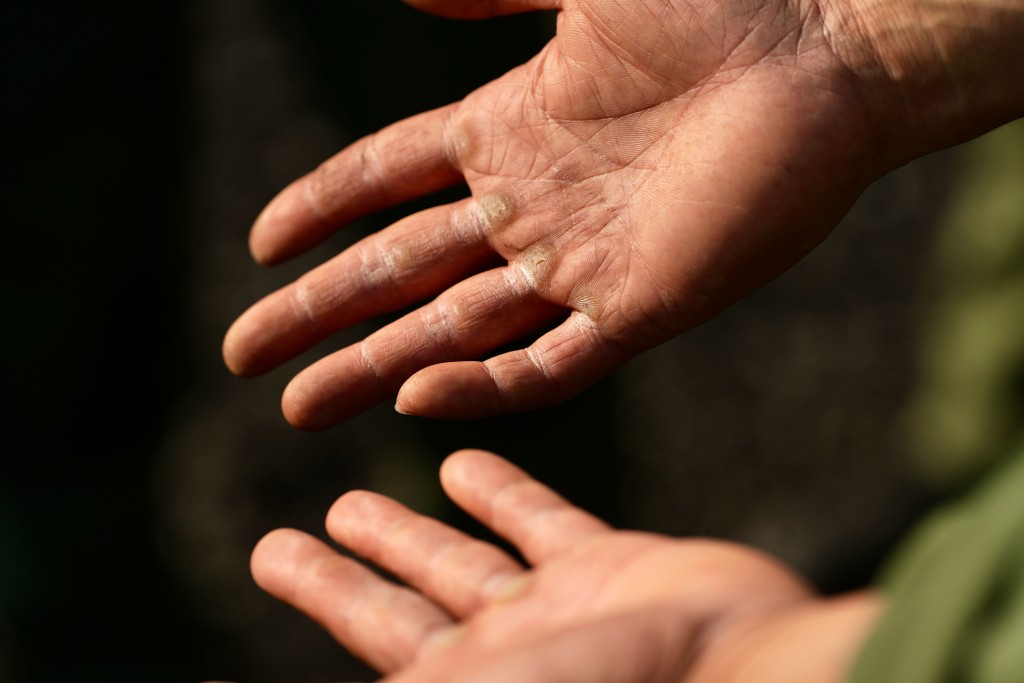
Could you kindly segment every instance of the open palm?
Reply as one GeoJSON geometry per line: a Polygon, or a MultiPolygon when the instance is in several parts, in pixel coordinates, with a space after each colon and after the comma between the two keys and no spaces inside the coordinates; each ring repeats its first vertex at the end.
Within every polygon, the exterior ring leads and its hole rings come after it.
{"type": "Polygon", "coordinates": [[[617,531],[569,503],[503,459],[482,451],[462,451],[447,459],[441,470],[442,485],[455,502],[515,545],[529,564],[529,569],[502,550],[418,514],[385,497],[366,492],[352,492],[340,498],[328,514],[327,529],[338,542],[406,581],[409,587],[394,584],[310,536],[295,530],[276,530],[261,541],[252,555],[253,576],[264,589],[315,618],[342,644],[397,683],[453,683],[460,681],[563,683],[657,683],[755,681],[759,683],[840,680],[875,614],[874,601],[861,597],[824,600],[815,596],[795,574],[770,558],[742,546],[709,540],[684,540],[644,533],[617,531]]]}
{"type": "Polygon", "coordinates": [[[857,85],[830,47],[818,5],[810,0],[616,0],[418,0],[412,4],[455,17],[558,7],[558,33],[534,59],[450,106],[414,117],[360,140],[284,190],[259,217],[250,238],[255,258],[269,264],[295,255],[361,215],[460,182],[468,183],[472,197],[411,215],[362,241],[254,306],[237,321],[225,338],[225,362],[238,374],[256,374],[274,367],[334,332],[377,315],[428,301],[360,342],[327,356],[298,375],[286,390],[282,407],[291,423],[310,430],[332,426],[398,393],[399,411],[433,417],[468,418],[550,405],[574,395],[632,357],[700,323],[789,267],[824,238],[879,169],[877,148],[857,85]],[[541,332],[529,347],[488,357],[494,349],[541,332]]]}

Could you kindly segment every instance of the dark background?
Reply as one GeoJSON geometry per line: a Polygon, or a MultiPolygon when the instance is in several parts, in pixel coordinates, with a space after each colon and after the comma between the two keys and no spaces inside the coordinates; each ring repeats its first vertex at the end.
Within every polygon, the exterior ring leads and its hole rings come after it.
{"type": "MultiPolygon", "coordinates": [[[[793,271],[707,325],[639,359],[563,407],[520,416],[451,424],[401,417],[384,405],[331,432],[313,435],[289,429],[277,409],[281,389],[314,352],[261,379],[229,377],[218,356],[223,331],[246,306],[362,235],[427,201],[363,221],[296,263],[265,271],[247,259],[246,235],[250,222],[276,191],[351,140],[400,118],[448,103],[532,56],[551,33],[551,16],[530,15],[473,24],[418,15],[395,0],[312,2],[212,0],[186,3],[136,3],[113,10],[85,4],[6,3],[2,25],[6,176],[3,192],[5,252],[4,383],[8,427],[0,480],[0,681],[52,683],[95,681],[334,681],[369,675],[313,626],[257,591],[248,575],[247,554],[263,532],[286,524],[321,533],[323,515],[334,498],[353,486],[373,488],[473,530],[440,496],[435,467],[450,450],[471,446],[495,449],[615,524],[679,534],[708,534],[758,545],[790,562],[828,592],[861,586],[926,501],[900,470],[899,413],[915,375],[923,260],[957,162],[954,153],[935,155],[896,172],[871,189],[829,241],[793,271]]],[[[371,328],[366,326],[324,344],[319,354],[371,328]]]]}

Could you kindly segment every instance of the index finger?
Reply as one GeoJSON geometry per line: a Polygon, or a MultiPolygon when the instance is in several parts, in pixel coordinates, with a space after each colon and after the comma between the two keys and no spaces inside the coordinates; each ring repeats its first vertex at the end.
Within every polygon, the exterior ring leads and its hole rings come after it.
{"type": "Polygon", "coordinates": [[[548,487],[535,480],[525,472],[501,457],[484,451],[466,450],[452,454],[442,465],[441,482],[445,491],[454,502],[495,532],[513,543],[533,566],[551,560],[593,537],[612,530],[605,522],[570,503],[548,487]]]}
{"type": "Polygon", "coordinates": [[[452,104],[401,121],[360,139],[281,191],[258,216],[251,230],[249,242],[252,255],[259,263],[272,264],[286,260],[313,247],[348,222],[370,213],[456,184],[463,178],[457,167],[457,144],[450,130],[450,121],[458,104],[452,104]]]}

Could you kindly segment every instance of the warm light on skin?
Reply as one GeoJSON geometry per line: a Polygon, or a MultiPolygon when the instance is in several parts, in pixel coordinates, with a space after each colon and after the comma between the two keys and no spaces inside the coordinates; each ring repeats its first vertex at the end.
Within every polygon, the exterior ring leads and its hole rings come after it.
{"type": "Polygon", "coordinates": [[[681,539],[614,529],[571,504],[505,460],[483,451],[460,451],[442,464],[441,484],[454,502],[515,546],[530,564],[527,568],[503,551],[373,493],[360,490],[343,495],[328,512],[326,529],[337,543],[402,580],[415,591],[389,581],[303,532],[283,528],[266,536],[253,551],[252,572],[259,586],[320,622],[341,644],[389,676],[388,681],[446,682],[477,674],[487,681],[528,680],[543,683],[560,671],[576,671],[580,681],[607,680],[624,683],[736,682],[839,683],[882,607],[870,591],[824,599],[788,568],[766,555],[740,545],[705,539],[681,539]],[[607,679],[609,667],[621,673],[607,679]]]}
{"type": "MultiPolygon", "coordinates": [[[[1024,115],[1024,5],[1014,0],[563,0],[417,0],[409,4],[447,16],[468,18],[559,7],[558,34],[533,60],[447,107],[413,117],[362,139],[283,191],[258,218],[249,242],[257,260],[272,264],[298,254],[358,217],[465,180],[473,198],[413,214],[353,246],[294,284],[266,297],[241,316],[224,339],[225,362],[236,374],[262,373],[338,330],[387,312],[422,306],[296,375],[283,396],[283,412],[297,428],[326,429],[396,395],[398,411],[433,418],[469,418],[531,409],[569,399],[634,356],[700,324],[789,268],[824,239],[869,184],[901,164],[1024,115]],[[499,347],[540,334],[528,347],[489,357],[499,347]]],[[[332,509],[327,526],[335,540],[383,567],[417,590],[391,584],[312,537],[294,530],[275,531],[257,546],[251,566],[260,586],[319,620],[342,644],[399,682],[567,680],[568,672],[618,683],[841,681],[883,606],[870,591],[825,600],[771,558],[733,544],[613,531],[494,455],[464,451],[446,461],[441,480],[452,500],[518,547],[531,567],[372,493],[347,495],[332,509]],[[493,585],[516,585],[510,596],[493,585]]]]}
{"type": "Polygon", "coordinates": [[[256,220],[249,243],[257,260],[273,264],[300,253],[357,217],[460,182],[468,183],[473,198],[415,213],[362,241],[244,312],[224,339],[224,361],[238,375],[264,373],[335,332],[388,312],[413,309],[376,333],[313,364],[290,382],[281,402],[287,420],[302,429],[326,429],[395,397],[400,413],[459,419],[534,409],[568,399],[634,356],[703,322],[790,267],[823,240],[870,182],[915,156],[965,139],[1024,111],[1019,88],[1002,87],[1022,80],[1021,6],[1009,0],[704,1],[636,0],[512,1],[423,0],[412,4],[450,16],[472,16],[561,7],[557,35],[533,60],[449,106],[402,121],[361,139],[282,191],[256,220]],[[491,356],[496,349],[536,336],[530,347],[491,356]]]}

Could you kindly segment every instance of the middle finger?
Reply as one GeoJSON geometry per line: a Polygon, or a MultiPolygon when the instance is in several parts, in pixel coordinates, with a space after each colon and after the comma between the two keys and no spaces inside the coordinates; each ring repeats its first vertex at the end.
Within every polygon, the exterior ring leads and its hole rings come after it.
{"type": "Polygon", "coordinates": [[[500,196],[483,196],[421,211],[361,240],[330,260],[252,306],[232,326],[224,339],[224,357],[231,371],[241,375],[255,375],[268,371],[337,331],[375,316],[396,310],[443,290],[481,267],[494,253],[487,243],[486,233],[507,211],[507,202],[500,196]]]}

